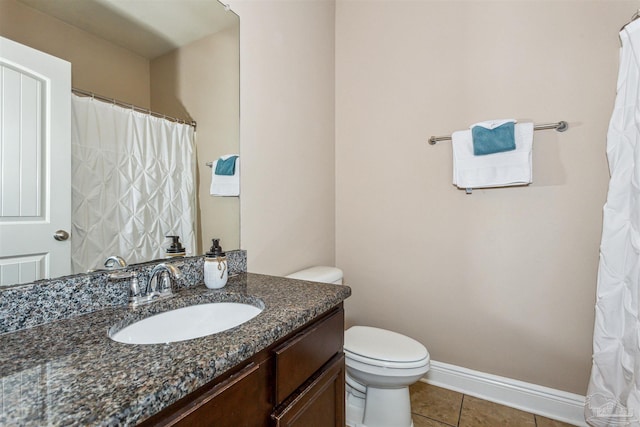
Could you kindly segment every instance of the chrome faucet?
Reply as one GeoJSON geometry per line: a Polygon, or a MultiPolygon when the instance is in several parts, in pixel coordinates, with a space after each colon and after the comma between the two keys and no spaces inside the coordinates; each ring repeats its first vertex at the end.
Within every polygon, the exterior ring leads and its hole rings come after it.
{"type": "Polygon", "coordinates": [[[138,279],[135,275],[131,278],[129,294],[129,304],[134,307],[143,304],[149,303],[158,298],[167,298],[173,295],[172,288],[172,283],[176,280],[181,279],[182,275],[180,271],[175,265],[162,263],[154,267],[150,275],[147,283],[143,290],[139,285],[138,279]]]}
{"type": "MultiPolygon", "coordinates": [[[[115,255],[105,258],[104,264],[104,268],[100,267],[88,270],[87,273],[106,271],[121,270],[127,267],[127,263],[122,257],[115,255]]],[[[124,275],[119,273],[112,273],[109,278],[124,278],[124,275]]]]}
{"type": "Polygon", "coordinates": [[[124,279],[129,279],[129,305],[133,307],[143,304],[149,303],[160,298],[167,298],[173,296],[172,284],[183,277],[177,265],[161,263],[153,267],[146,285],[141,286],[138,277],[138,272],[120,270],[110,273],[108,277],[110,281],[116,281],[124,279]]]}
{"type": "Polygon", "coordinates": [[[147,294],[157,295],[161,297],[172,295],[172,282],[182,278],[182,274],[175,265],[162,263],[155,266],[152,271],[147,286],[147,294]]]}
{"type": "Polygon", "coordinates": [[[127,266],[127,263],[122,257],[115,255],[107,258],[104,263],[104,267],[108,269],[110,269],[123,268],[127,266]]]}

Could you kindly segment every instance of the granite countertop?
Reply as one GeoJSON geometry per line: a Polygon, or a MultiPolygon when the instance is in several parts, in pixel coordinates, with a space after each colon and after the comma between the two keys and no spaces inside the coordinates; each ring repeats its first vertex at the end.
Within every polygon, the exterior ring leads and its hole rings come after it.
{"type": "Polygon", "coordinates": [[[153,415],[304,324],[342,302],[352,293],[347,286],[318,283],[247,273],[230,278],[226,288],[211,290],[202,285],[181,290],[172,298],[134,309],[126,307],[107,308],[91,313],[30,328],[0,336],[0,377],[2,388],[0,426],[132,425],[153,415]],[[119,328],[152,314],[188,305],[219,301],[243,302],[264,307],[263,312],[246,323],[224,332],[183,342],[149,345],[130,345],[112,341],[107,334],[111,327],[119,328]]]}

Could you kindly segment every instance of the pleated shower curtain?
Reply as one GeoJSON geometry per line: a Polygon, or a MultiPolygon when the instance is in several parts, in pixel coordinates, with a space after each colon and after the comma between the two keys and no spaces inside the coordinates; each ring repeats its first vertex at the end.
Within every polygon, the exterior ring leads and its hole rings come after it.
{"type": "Polygon", "coordinates": [[[622,44],[617,85],[617,95],[607,137],[607,154],[611,178],[604,211],[603,230],[600,251],[593,346],[593,362],[585,409],[585,418],[591,426],[640,426],[640,185],[640,20],[636,20],[625,27],[620,34],[622,44]]]}
{"type": "Polygon", "coordinates": [[[71,240],[72,271],[78,273],[100,267],[106,258],[113,255],[122,256],[129,264],[165,257],[166,235],[178,235],[188,254],[195,251],[195,134],[192,126],[173,122],[92,98],[72,95],[72,217],[71,240]]]}

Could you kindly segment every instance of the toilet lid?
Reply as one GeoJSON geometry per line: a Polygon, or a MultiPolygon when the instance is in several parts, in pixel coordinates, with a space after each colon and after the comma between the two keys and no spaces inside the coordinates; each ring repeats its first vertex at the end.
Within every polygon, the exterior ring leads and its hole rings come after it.
{"type": "Polygon", "coordinates": [[[398,362],[405,363],[421,361],[430,356],[427,350],[421,343],[413,339],[398,333],[378,328],[363,326],[354,326],[345,331],[344,344],[344,349],[349,352],[367,358],[390,362],[398,362]]]}
{"type": "Polygon", "coordinates": [[[317,266],[305,269],[286,276],[288,278],[318,282],[329,283],[335,283],[343,278],[343,273],[341,269],[335,267],[323,266],[317,266]]]}

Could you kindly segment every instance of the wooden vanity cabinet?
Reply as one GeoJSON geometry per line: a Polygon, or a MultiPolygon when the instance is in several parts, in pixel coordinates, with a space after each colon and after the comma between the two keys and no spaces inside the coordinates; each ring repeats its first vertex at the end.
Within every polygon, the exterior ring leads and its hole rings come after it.
{"type": "Polygon", "coordinates": [[[345,425],[344,359],[343,348],[344,326],[344,310],[342,304],[260,352],[234,369],[209,383],[141,423],[144,426],[186,426],[243,427],[341,427],[345,425]]]}

